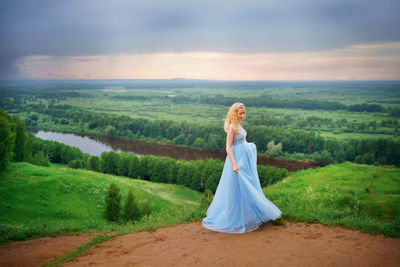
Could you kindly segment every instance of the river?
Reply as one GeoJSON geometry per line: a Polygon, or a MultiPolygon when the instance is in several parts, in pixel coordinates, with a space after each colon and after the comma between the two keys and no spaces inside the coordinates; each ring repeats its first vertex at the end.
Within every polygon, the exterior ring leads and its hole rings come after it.
{"type": "MultiPolygon", "coordinates": [[[[94,134],[82,133],[63,133],[41,130],[32,133],[37,137],[46,140],[52,140],[79,148],[83,152],[95,156],[100,156],[102,152],[107,152],[111,151],[120,152],[122,151],[135,154],[139,156],[147,155],[160,156],[168,156],[175,159],[194,160],[208,158],[216,158],[224,161],[226,158],[226,151],[215,151],[207,149],[192,148],[160,142],[153,142],[109,136],[103,136],[94,134]]],[[[321,165],[313,162],[290,160],[284,160],[270,157],[263,155],[258,155],[257,163],[263,165],[267,165],[281,168],[285,168],[290,171],[294,171],[302,169],[313,168],[321,165]]]]}

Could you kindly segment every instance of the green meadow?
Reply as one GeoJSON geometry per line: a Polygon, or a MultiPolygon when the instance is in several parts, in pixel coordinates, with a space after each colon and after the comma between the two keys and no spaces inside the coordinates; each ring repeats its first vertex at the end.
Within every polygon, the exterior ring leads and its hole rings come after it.
{"type": "Polygon", "coordinates": [[[193,220],[193,216],[200,217],[198,209],[201,197],[201,193],[179,185],[166,184],[115,176],[84,170],[76,170],[63,165],[52,164],[51,167],[41,167],[25,163],[11,163],[1,175],[0,184],[0,244],[12,240],[20,240],[71,232],[95,232],[152,230],[161,226],[173,225],[193,220]],[[122,206],[130,189],[141,208],[145,201],[149,201],[151,212],[150,216],[145,216],[135,223],[121,224],[108,222],[103,213],[105,209],[105,199],[109,186],[113,182],[117,183],[122,194],[122,206]]]}
{"type": "Polygon", "coordinates": [[[327,225],[334,225],[354,229],[358,229],[369,234],[382,234],[393,237],[400,237],[400,169],[392,169],[346,162],[335,165],[331,165],[321,168],[304,170],[293,173],[283,182],[264,188],[265,195],[283,211],[284,218],[293,221],[302,221],[320,223],[327,225]]]}
{"type": "MultiPolygon", "coordinates": [[[[41,167],[25,163],[11,163],[0,179],[0,232],[1,243],[38,237],[76,232],[114,232],[123,233],[141,231],[150,231],[160,227],[194,221],[200,221],[205,215],[204,210],[199,209],[201,194],[183,186],[151,182],[82,170],[75,170],[62,165],[53,164],[49,167],[41,167]],[[106,221],[103,214],[105,207],[105,198],[109,185],[113,182],[117,183],[123,195],[122,204],[131,189],[140,207],[145,201],[149,201],[152,212],[150,216],[145,216],[135,223],[113,223],[106,221]]],[[[370,234],[382,234],[392,237],[400,237],[400,169],[396,169],[356,164],[345,162],[345,163],[291,173],[283,182],[263,188],[266,197],[279,207],[283,213],[283,220],[312,222],[357,229],[370,234]]]]}
{"type": "Polygon", "coordinates": [[[98,88],[85,89],[88,84],[83,84],[75,89],[62,89],[61,84],[55,86],[56,90],[31,88],[18,94],[11,94],[4,98],[11,103],[5,111],[11,114],[17,114],[24,120],[38,115],[35,127],[60,131],[81,131],[86,127],[68,118],[68,124],[61,124],[54,121],[54,117],[49,113],[41,111],[37,107],[48,107],[52,104],[57,105],[67,105],[72,110],[76,110],[120,116],[124,115],[133,118],[144,118],[152,120],[167,120],[183,122],[203,123],[221,125],[226,115],[228,105],[216,104],[208,104],[198,100],[202,98],[215,98],[233,97],[246,99],[251,98],[291,102],[296,100],[336,102],[345,105],[380,105],[384,110],[373,112],[360,112],[345,110],[311,109],[312,103],[308,108],[266,107],[248,106],[243,124],[282,127],[286,129],[300,129],[318,132],[325,137],[333,137],[337,139],[389,137],[399,138],[400,134],[398,115],[394,116],[391,111],[399,108],[400,94],[396,84],[376,83],[312,83],[265,83],[241,85],[240,83],[226,84],[211,83],[207,84],[193,82],[189,87],[189,82],[180,86],[176,84],[155,84],[149,83],[142,88],[134,83],[117,87],[108,87],[104,84],[98,84],[98,88]],[[18,105],[24,103],[23,107],[18,105]]]}

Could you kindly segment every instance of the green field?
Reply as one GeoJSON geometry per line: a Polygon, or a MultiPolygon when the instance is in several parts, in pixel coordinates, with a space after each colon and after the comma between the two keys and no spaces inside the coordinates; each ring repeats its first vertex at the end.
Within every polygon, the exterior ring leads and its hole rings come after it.
{"type": "Polygon", "coordinates": [[[264,192],[268,198],[282,210],[285,218],[295,221],[317,222],[328,225],[336,225],[354,229],[359,229],[365,233],[382,234],[393,237],[400,237],[400,169],[391,169],[345,162],[341,164],[331,165],[321,168],[299,171],[291,175],[286,183],[280,183],[264,188],[264,192]]]}
{"type": "Polygon", "coordinates": [[[123,80],[109,81],[96,80],[92,81],[33,81],[9,83],[0,81],[0,108],[10,115],[17,115],[29,129],[76,133],[86,133],[136,139],[217,150],[224,150],[226,137],[222,127],[228,107],[233,103],[241,100],[246,106],[246,117],[242,124],[248,133],[248,141],[253,142],[257,145],[259,152],[283,159],[295,159],[315,161],[325,164],[342,162],[346,161],[373,165],[400,166],[398,154],[400,146],[400,81],[315,82],[310,81],[276,82],[228,82],[189,80],[144,80],[123,80]],[[273,141],[277,144],[281,143],[281,149],[275,150],[267,144],[273,141]]]}
{"type": "MultiPolygon", "coordinates": [[[[371,234],[382,234],[389,237],[400,238],[400,169],[388,166],[398,166],[398,152],[400,104],[399,82],[313,83],[200,83],[192,85],[157,82],[143,82],[143,88],[138,81],[116,87],[100,81],[86,84],[51,83],[42,85],[31,82],[12,88],[0,83],[0,107],[10,114],[17,114],[28,127],[70,132],[89,132],[105,135],[169,142],[179,145],[193,146],[198,138],[205,144],[213,144],[226,139],[222,127],[228,106],[220,101],[233,96],[253,101],[254,106],[248,105],[243,125],[259,144],[258,150],[263,153],[269,140],[279,140],[285,144],[282,157],[312,160],[327,155],[333,157],[326,162],[344,162],[320,168],[295,172],[280,183],[263,188],[266,197],[282,210],[282,219],[270,223],[281,224],[283,220],[318,223],[356,229],[371,234]],[[257,106],[257,98],[267,102],[274,98],[282,104],[278,109],[262,104],[257,106]],[[351,107],[365,104],[366,109],[375,106],[377,111],[351,111],[351,107]],[[341,109],[330,110],[324,106],[328,100],[341,109]],[[284,108],[286,101],[303,108],[284,108]],[[320,140],[324,140],[323,147],[315,148],[320,140]],[[368,163],[372,165],[355,164],[347,161],[368,163]],[[303,107],[299,100],[304,100],[307,105],[303,107]],[[318,105],[323,103],[318,110],[311,105],[318,105]],[[215,104],[205,104],[209,100],[215,104]],[[314,147],[306,147],[313,142],[314,147]],[[213,135],[204,134],[213,131],[213,135]],[[377,137],[383,140],[372,140],[377,137]]],[[[118,235],[139,231],[150,231],[160,227],[201,220],[205,215],[205,210],[199,208],[202,194],[179,185],[157,183],[82,170],[69,169],[66,165],[53,164],[49,167],[41,167],[25,163],[12,162],[0,176],[0,243],[74,232],[94,232],[103,234],[86,244],[84,249],[118,235]],[[104,218],[105,198],[109,186],[114,181],[121,189],[124,201],[130,189],[141,207],[148,200],[152,211],[150,216],[145,216],[135,223],[111,223],[104,218]]]]}
{"type": "Polygon", "coordinates": [[[11,240],[18,240],[75,231],[96,232],[117,230],[132,231],[166,225],[172,225],[190,220],[193,212],[198,209],[201,193],[178,185],[156,183],[104,174],[90,171],[71,169],[64,165],[53,164],[49,168],[36,166],[28,163],[11,163],[5,172],[1,174],[0,185],[0,239],[1,243],[11,240]],[[150,217],[143,216],[141,221],[134,224],[120,224],[108,222],[103,215],[105,208],[105,198],[109,186],[112,182],[116,182],[120,188],[123,196],[122,203],[123,205],[130,189],[141,207],[145,200],[149,201],[152,212],[150,217]]]}
{"type": "Polygon", "coordinates": [[[277,108],[248,106],[244,124],[283,127],[287,129],[301,129],[318,132],[323,136],[328,136],[340,139],[351,138],[384,137],[400,137],[399,122],[399,117],[393,116],[392,109],[400,109],[400,87],[398,82],[270,82],[228,82],[224,83],[193,81],[180,82],[166,81],[159,82],[153,81],[140,82],[136,81],[83,82],[70,87],[60,81],[53,84],[36,85],[32,82],[22,86],[22,90],[0,85],[0,94],[4,93],[4,104],[8,113],[15,113],[24,119],[28,119],[34,114],[38,114],[37,127],[63,131],[69,127],[74,130],[85,125],[77,125],[69,119],[69,125],[61,125],[54,122],[52,116],[38,110],[38,104],[47,107],[51,105],[68,105],[80,110],[118,116],[125,115],[134,118],[141,118],[215,124],[221,125],[226,115],[227,105],[202,103],[200,99],[206,97],[228,98],[233,97],[240,99],[254,98],[269,101],[322,101],[339,103],[347,106],[364,104],[381,106],[383,110],[379,112],[358,112],[346,110],[338,110],[303,108],[277,108]],[[22,103],[29,108],[18,106],[22,103]]]}
{"type": "MultiPolygon", "coordinates": [[[[1,241],[20,240],[43,236],[72,232],[105,232],[117,230],[119,232],[132,232],[153,229],[163,226],[173,225],[190,221],[200,221],[204,215],[204,211],[199,210],[200,193],[178,185],[157,183],[81,170],[71,169],[63,165],[54,164],[50,167],[40,167],[26,163],[12,163],[2,175],[0,182],[0,225],[1,241]],[[108,187],[113,181],[119,185],[125,199],[128,190],[132,190],[140,205],[145,200],[150,201],[152,212],[151,217],[144,217],[135,224],[120,224],[107,222],[103,215],[105,205],[104,200],[108,187]]],[[[400,169],[395,169],[355,164],[346,162],[341,164],[292,173],[284,182],[263,188],[266,197],[279,207],[283,213],[283,220],[314,222],[351,228],[374,234],[382,234],[393,237],[400,237],[400,169]]]]}

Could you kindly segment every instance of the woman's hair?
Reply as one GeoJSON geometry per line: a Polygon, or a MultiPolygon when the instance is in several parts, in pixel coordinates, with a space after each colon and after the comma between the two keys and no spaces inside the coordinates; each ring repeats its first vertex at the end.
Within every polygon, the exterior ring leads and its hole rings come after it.
{"type": "Polygon", "coordinates": [[[244,104],[239,102],[236,102],[229,108],[224,125],[224,128],[225,132],[228,132],[229,125],[232,123],[234,130],[235,128],[235,133],[237,133],[239,129],[239,125],[238,114],[238,109],[243,108],[245,108],[244,104]]]}

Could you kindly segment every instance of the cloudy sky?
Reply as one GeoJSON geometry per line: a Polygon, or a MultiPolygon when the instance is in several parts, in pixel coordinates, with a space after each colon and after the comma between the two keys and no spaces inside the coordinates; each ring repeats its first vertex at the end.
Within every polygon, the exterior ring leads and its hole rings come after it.
{"type": "Polygon", "coordinates": [[[262,1],[208,0],[199,1],[171,0],[166,1],[90,0],[1,0],[0,5],[0,79],[164,79],[175,78],[229,80],[400,80],[400,0],[266,0],[262,1]]]}

